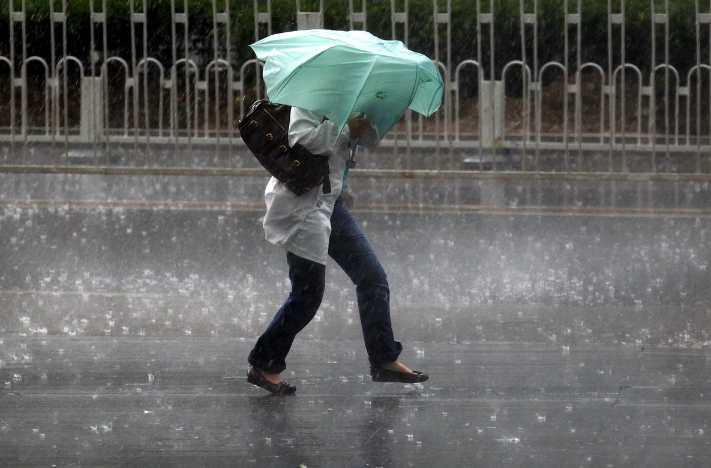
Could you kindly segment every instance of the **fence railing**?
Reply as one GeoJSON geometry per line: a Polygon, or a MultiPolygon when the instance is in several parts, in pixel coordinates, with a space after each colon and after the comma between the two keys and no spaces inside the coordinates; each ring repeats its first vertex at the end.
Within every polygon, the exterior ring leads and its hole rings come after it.
{"type": "MultiPolygon", "coordinates": [[[[631,37],[626,29],[631,16],[625,7],[631,0],[607,0],[607,44],[594,46],[605,51],[599,63],[587,61],[584,4],[600,0],[517,0],[518,42],[501,48],[497,28],[497,1],[469,0],[466,13],[453,14],[452,0],[431,0],[430,13],[416,20],[431,27],[427,49],[443,75],[446,90],[441,110],[427,120],[409,112],[383,140],[381,153],[407,154],[407,169],[486,170],[530,173],[653,174],[711,174],[711,5],[689,0],[695,16],[684,20],[695,29],[686,47],[695,60],[678,70],[670,56],[677,22],[669,0],[649,1],[648,37],[631,37]],[[539,35],[544,23],[539,8],[544,1],[563,5],[557,44],[543,43],[539,35]],[[630,40],[649,44],[645,63],[629,63],[625,56],[630,40]],[[468,58],[451,43],[463,20],[471,41],[468,58]],[[418,165],[412,153],[447,154],[432,165],[418,165]],[[542,60],[551,46],[560,50],[560,60],[542,60]]],[[[260,83],[261,65],[256,59],[243,59],[249,42],[276,31],[271,0],[253,0],[250,38],[234,34],[247,21],[224,0],[204,0],[212,14],[201,12],[199,32],[190,28],[194,17],[187,0],[167,0],[169,24],[152,25],[146,0],[129,0],[127,16],[115,27],[106,0],[88,1],[89,11],[74,14],[88,26],[82,47],[74,51],[67,38],[72,15],[65,0],[47,0],[46,15],[29,15],[27,0],[8,0],[6,14],[7,33],[0,36],[0,140],[6,147],[0,171],[67,167],[80,147],[88,155],[84,167],[105,168],[234,170],[245,167],[245,151],[235,126],[252,101],[265,95],[260,83]],[[45,31],[50,43],[34,41],[30,31],[45,31]],[[165,32],[160,44],[153,43],[152,27],[165,32]],[[111,28],[121,34],[118,48],[111,28]]],[[[408,43],[415,14],[412,0],[390,0],[388,16],[390,37],[408,43]]],[[[311,11],[295,0],[294,26],[301,29],[331,27],[322,0],[310,3],[311,11]]],[[[373,2],[348,0],[346,27],[368,29],[373,2]]],[[[383,4],[378,15],[382,29],[383,4]]]]}

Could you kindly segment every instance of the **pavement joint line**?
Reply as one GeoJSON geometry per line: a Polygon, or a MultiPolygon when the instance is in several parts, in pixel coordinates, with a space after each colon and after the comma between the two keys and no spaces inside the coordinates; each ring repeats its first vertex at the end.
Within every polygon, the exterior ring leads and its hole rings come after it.
{"type": "MultiPolygon", "coordinates": [[[[641,172],[568,172],[538,171],[483,171],[459,169],[440,170],[428,169],[405,170],[401,169],[369,169],[363,168],[350,174],[353,178],[392,178],[440,180],[449,179],[504,180],[603,181],[627,181],[708,182],[711,178],[711,174],[700,172],[657,173],[641,172]]],[[[197,167],[112,166],[36,165],[0,165],[0,173],[21,174],[65,174],[110,175],[195,176],[234,177],[269,177],[267,171],[258,167],[239,168],[197,167]]]]}
{"type": "Polygon", "coordinates": [[[706,218],[711,217],[711,210],[703,210],[668,208],[663,209],[645,208],[618,208],[596,207],[559,207],[525,206],[505,207],[474,205],[466,205],[460,206],[446,205],[365,205],[360,207],[356,206],[352,211],[398,213],[465,214],[519,215],[574,216],[638,217],[693,217],[706,218]]]}
{"type": "MultiPolygon", "coordinates": [[[[382,204],[360,205],[356,204],[350,211],[365,213],[401,213],[424,214],[480,214],[503,215],[566,216],[640,217],[658,217],[711,218],[711,209],[665,208],[625,208],[603,207],[583,207],[507,206],[463,205],[428,205],[382,204]]],[[[27,208],[105,209],[166,210],[173,211],[246,211],[265,212],[265,205],[261,202],[160,201],[140,200],[75,200],[65,199],[61,200],[45,199],[0,199],[0,206],[27,208]]]]}
{"type": "MultiPolygon", "coordinates": [[[[165,298],[170,295],[154,293],[138,293],[116,292],[93,292],[71,291],[49,291],[27,290],[0,290],[0,295],[33,295],[56,296],[85,296],[108,297],[121,297],[144,298],[165,298]]],[[[179,297],[181,295],[174,295],[175,297],[179,297]]]]}
{"type": "Polygon", "coordinates": [[[263,203],[235,202],[205,202],[183,201],[160,201],[138,200],[72,200],[66,199],[62,200],[46,199],[1,199],[0,206],[27,208],[60,208],[83,209],[103,209],[110,208],[168,210],[181,210],[188,211],[192,210],[207,211],[263,211],[265,208],[263,203]]]}

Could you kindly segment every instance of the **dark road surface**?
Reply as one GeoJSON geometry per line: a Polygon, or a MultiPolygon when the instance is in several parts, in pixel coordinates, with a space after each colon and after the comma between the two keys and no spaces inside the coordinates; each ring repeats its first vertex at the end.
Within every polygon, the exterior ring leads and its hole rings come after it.
{"type": "Polygon", "coordinates": [[[644,349],[628,346],[586,346],[565,348],[547,345],[407,342],[402,360],[431,374],[431,381],[417,386],[370,382],[362,343],[298,340],[285,376],[299,388],[295,397],[273,397],[246,383],[244,360],[251,342],[228,338],[125,338],[5,337],[0,347],[5,355],[16,352],[19,361],[2,367],[4,387],[0,393],[0,466],[15,467],[63,466],[104,467],[318,467],[707,467],[711,462],[711,360],[707,351],[644,349]]]}
{"type": "MultiPolygon", "coordinates": [[[[707,468],[711,463],[711,219],[706,212],[574,212],[418,210],[383,212],[357,200],[354,214],[379,253],[391,284],[394,331],[404,346],[403,363],[432,376],[423,386],[371,383],[351,284],[333,263],[328,267],[326,296],[318,316],[298,338],[283,376],[299,387],[295,397],[275,398],[245,382],[246,355],[288,292],[284,253],[264,241],[261,229],[260,181],[250,188],[232,186],[234,197],[221,197],[208,183],[145,182],[133,192],[98,179],[63,179],[58,186],[36,184],[43,178],[2,177],[0,216],[0,467],[422,467],[707,468]]],[[[355,194],[371,186],[368,180],[353,181],[355,194]]]]}

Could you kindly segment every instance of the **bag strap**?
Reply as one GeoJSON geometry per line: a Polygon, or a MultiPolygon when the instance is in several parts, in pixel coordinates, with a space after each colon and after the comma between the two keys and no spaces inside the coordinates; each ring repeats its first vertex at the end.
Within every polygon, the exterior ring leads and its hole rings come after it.
{"type": "Polygon", "coordinates": [[[323,194],[331,194],[331,189],[330,176],[327,172],[327,174],[325,174],[324,179],[322,186],[322,190],[323,194]]]}

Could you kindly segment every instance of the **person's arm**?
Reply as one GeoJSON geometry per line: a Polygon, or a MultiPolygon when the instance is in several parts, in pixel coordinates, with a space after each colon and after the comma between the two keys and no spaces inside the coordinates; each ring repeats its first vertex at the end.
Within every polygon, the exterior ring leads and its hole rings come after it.
{"type": "Polygon", "coordinates": [[[298,143],[308,150],[315,154],[320,154],[326,156],[330,156],[334,153],[339,136],[338,127],[332,122],[324,119],[322,115],[313,112],[298,108],[292,107],[290,116],[289,135],[289,144],[292,146],[298,143]]]}

